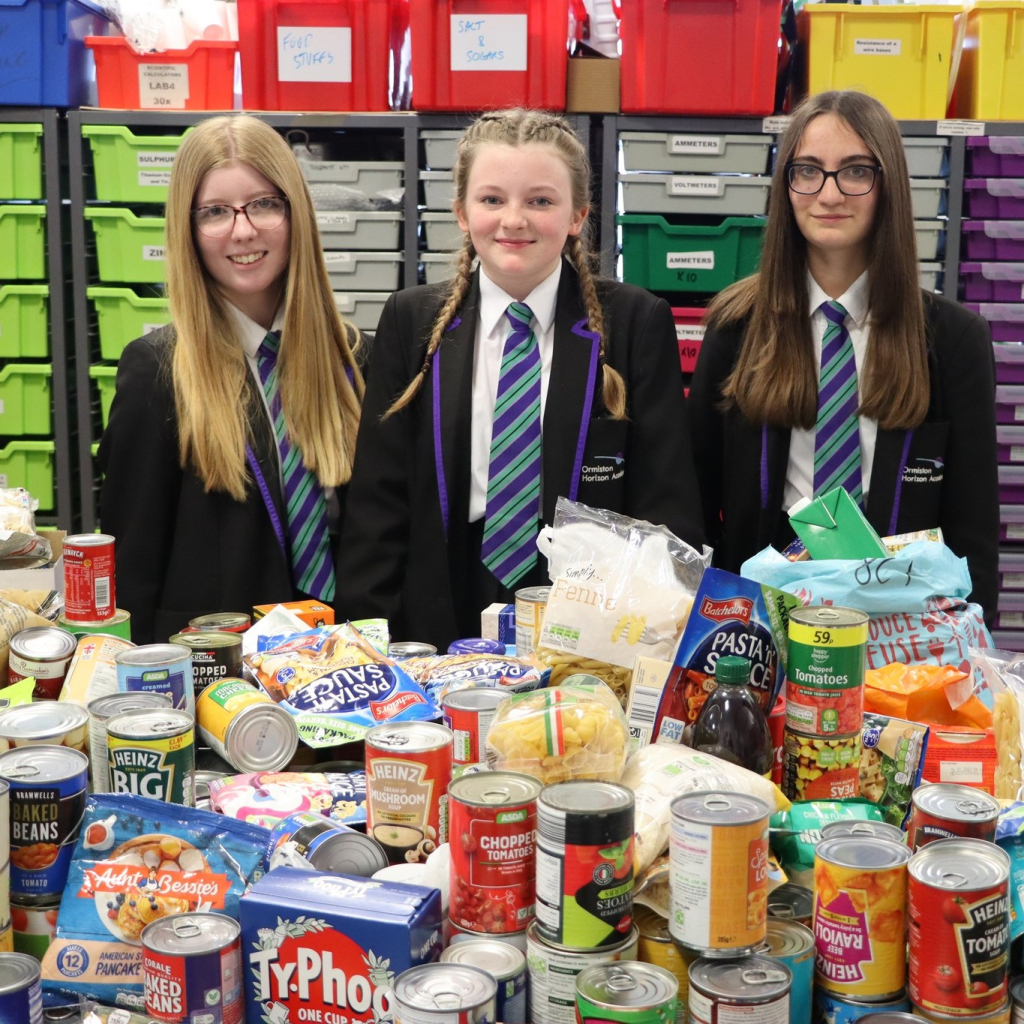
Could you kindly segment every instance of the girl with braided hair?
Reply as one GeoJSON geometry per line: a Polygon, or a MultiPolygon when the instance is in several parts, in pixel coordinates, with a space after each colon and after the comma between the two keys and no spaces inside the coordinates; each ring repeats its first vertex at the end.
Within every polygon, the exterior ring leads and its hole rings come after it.
{"type": "Polygon", "coordinates": [[[465,133],[456,152],[453,208],[465,237],[451,281],[403,290],[388,298],[376,333],[339,556],[337,609],[340,616],[386,616],[394,638],[428,641],[443,648],[456,637],[478,635],[481,610],[493,601],[509,601],[516,589],[549,582],[534,542],[540,527],[551,522],[558,496],[665,525],[690,544],[700,545],[703,533],[689,441],[673,320],[667,303],[638,288],[593,277],[586,240],[591,174],[585,149],[565,119],[543,112],[520,109],[483,114],[465,133]]]}

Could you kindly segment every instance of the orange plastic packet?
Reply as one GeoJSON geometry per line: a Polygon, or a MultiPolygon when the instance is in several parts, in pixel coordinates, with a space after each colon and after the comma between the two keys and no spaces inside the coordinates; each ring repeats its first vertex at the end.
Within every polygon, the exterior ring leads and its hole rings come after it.
{"type": "Polygon", "coordinates": [[[868,670],[865,679],[864,711],[938,726],[955,728],[992,729],[992,712],[975,696],[972,676],[951,666],[931,665],[908,666],[900,663],[892,663],[876,670],[868,670]]]}

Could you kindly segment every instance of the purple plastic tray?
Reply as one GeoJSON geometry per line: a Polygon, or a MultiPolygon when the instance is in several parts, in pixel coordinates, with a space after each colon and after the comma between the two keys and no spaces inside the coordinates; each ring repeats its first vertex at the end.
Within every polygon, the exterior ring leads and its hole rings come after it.
{"type": "Polygon", "coordinates": [[[995,649],[1011,653],[1017,653],[1024,652],[1024,632],[1000,630],[992,632],[995,649]]]}
{"type": "Polygon", "coordinates": [[[1024,591],[1024,553],[1000,550],[998,568],[1000,579],[1000,590],[1024,591]]]}
{"type": "Polygon", "coordinates": [[[1024,221],[979,221],[968,220],[962,223],[963,257],[969,260],[1024,260],[1024,221]]]}
{"type": "Polygon", "coordinates": [[[969,173],[979,176],[1008,177],[1024,177],[1024,137],[1018,136],[994,136],[967,138],[967,152],[969,173]]]}
{"type": "Polygon", "coordinates": [[[965,180],[964,185],[965,212],[970,218],[1024,219],[1024,178],[973,178],[965,180]]]}
{"type": "Polygon", "coordinates": [[[1024,630],[1024,593],[1007,591],[999,595],[994,628],[1001,630],[1024,630]]]}
{"type": "Polygon", "coordinates": [[[1024,544],[1024,505],[1000,504],[1000,541],[1011,545],[1024,544]]]}
{"type": "Polygon", "coordinates": [[[996,342],[993,346],[997,384],[1024,384],[1024,344],[1017,342],[996,342]]]}
{"type": "Polygon", "coordinates": [[[998,459],[1001,464],[1011,464],[1024,465],[1024,425],[1018,426],[1001,425],[997,427],[997,449],[998,459]]]}
{"type": "Polygon", "coordinates": [[[1010,303],[1024,301],[1024,263],[980,263],[966,262],[960,266],[961,277],[964,285],[964,298],[977,302],[987,302],[1010,303]]]}
{"type": "Polygon", "coordinates": [[[966,308],[981,315],[989,324],[993,341],[1024,342],[1024,304],[996,303],[978,303],[964,302],[966,308]]]}
{"type": "Polygon", "coordinates": [[[1024,466],[1012,465],[999,465],[998,470],[1000,502],[1008,504],[1020,503],[1024,502],[1024,466]]]}
{"type": "Polygon", "coordinates": [[[1024,424],[1024,386],[1008,385],[997,385],[996,392],[996,422],[1003,424],[1024,424]]]}

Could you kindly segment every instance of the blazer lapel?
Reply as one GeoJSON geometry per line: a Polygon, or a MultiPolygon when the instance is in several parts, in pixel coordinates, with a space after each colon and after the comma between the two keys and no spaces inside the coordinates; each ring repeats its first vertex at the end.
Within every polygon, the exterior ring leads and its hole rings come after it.
{"type": "Polygon", "coordinates": [[[873,458],[866,516],[872,525],[882,537],[896,532],[893,512],[898,509],[897,491],[907,459],[907,449],[913,432],[901,429],[886,429],[878,428],[873,458]]]}
{"type": "Polygon", "coordinates": [[[788,466],[791,433],[787,428],[762,426],[759,431],[759,452],[758,497],[761,507],[761,524],[760,546],[763,547],[774,542],[785,514],[783,508],[786,474],[788,466]]]}

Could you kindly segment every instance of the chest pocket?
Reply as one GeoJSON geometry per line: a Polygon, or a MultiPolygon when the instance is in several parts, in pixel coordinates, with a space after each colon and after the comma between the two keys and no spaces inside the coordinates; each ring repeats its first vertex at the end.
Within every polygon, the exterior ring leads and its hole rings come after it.
{"type": "Polygon", "coordinates": [[[899,509],[898,528],[900,532],[930,528],[939,525],[940,506],[945,470],[946,447],[949,428],[948,422],[928,422],[914,429],[905,459],[901,460],[897,485],[899,489],[899,509]]]}
{"type": "Polygon", "coordinates": [[[577,497],[579,501],[593,507],[619,511],[625,507],[625,477],[627,470],[627,448],[629,433],[629,422],[622,420],[615,420],[608,417],[597,417],[590,421],[580,476],[580,482],[577,497]]]}

